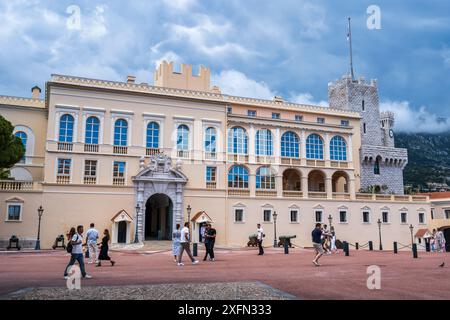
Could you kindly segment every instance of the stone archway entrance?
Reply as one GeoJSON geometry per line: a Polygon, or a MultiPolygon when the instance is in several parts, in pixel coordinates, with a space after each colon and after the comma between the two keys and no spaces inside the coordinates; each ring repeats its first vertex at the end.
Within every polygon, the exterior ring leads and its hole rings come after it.
{"type": "Polygon", "coordinates": [[[146,166],[144,156],[140,161],[140,170],[139,174],[132,178],[134,183],[136,207],[140,207],[136,215],[137,231],[139,241],[150,240],[170,240],[172,231],[177,223],[182,224],[184,220],[183,201],[184,187],[187,181],[187,177],[177,168],[172,167],[172,163],[171,158],[163,154],[155,154],[150,159],[150,163],[146,166]]]}
{"type": "Polygon", "coordinates": [[[145,207],[145,240],[171,240],[172,229],[173,213],[173,204],[171,200],[167,195],[163,194],[153,194],[147,201],[145,207]]]}

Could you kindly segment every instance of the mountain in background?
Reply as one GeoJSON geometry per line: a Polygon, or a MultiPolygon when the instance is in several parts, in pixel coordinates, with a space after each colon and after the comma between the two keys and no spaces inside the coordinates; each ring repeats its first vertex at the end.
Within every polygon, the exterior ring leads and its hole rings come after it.
{"type": "Polygon", "coordinates": [[[422,190],[428,188],[427,183],[445,183],[450,184],[450,132],[436,134],[424,133],[397,133],[396,138],[396,147],[407,148],[408,150],[409,162],[404,171],[404,181],[405,185],[411,185],[415,187],[419,186],[422,190]]]}

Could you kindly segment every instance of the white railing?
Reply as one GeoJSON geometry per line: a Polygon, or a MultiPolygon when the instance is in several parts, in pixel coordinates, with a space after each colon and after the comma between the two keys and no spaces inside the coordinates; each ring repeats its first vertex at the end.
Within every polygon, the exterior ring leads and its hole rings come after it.
{"type": "Polygon", "coordinates": [[[206,188],[209,189],[216,189],[217,185],[217,183],[215,182],[206,182],[206,188]]]}
{"type": "Polygon", "coordinates": [[[152,156],[160,153],[161,152],[160,149],[156,148],[146,148],[146,155],[148,156],[152,156]]]}
{"type": "Polygon", "coordinates": [[[5,191],[28,191],[33,190],[35,189],[35,185],[33,181],[23,181],[5,180],[1,180],[0,183],[0,190],[5,191]]]}
{"type": "Polygon", "coordinates": [[[283,197],[290,198],[301,198],[303,196],[303,192],[301,191],[284,190],[283,191],[283,197]]]}
{"type": "Polygon", "coordinates": [[[256,194],[254,194],[258,197],[276,197],[277,195],[277,191],[275,190],[256,190],[256,194]]]}
{"type": "Polygon", "coordinates": [[[97,179],[96,178],[95,176],[85,176],[84,179],[84,184],[92,185],[96,184],[97,179]]]}
{"type": "Polygon", "coordinates": [[[113,149],[113,153],[116,154],[128,154],[128,147],[126,146],[114,146],[113,149]]]}
{"type": "Polygon", "coordinates": [[[292,158],[282,157],[281,160],[281,164],[288,165],[301,165],[301,159],[299,158],[292,158]]]}
{"type": "Polygon", "coordinates": [[[233,196],[250,196],[250,190],[248,189],[230,188],[232,189],[228,189],[228,195],[233,196]]]}
{"type": "Polygon", "coordinates": [[[99,151],[99,145],[95,144],[85,144],[84,147],[84,151],[87,152],[94,153],[98,153],[99,151]]]}
{"type": "Polygon", "coordinates": [[[125,184],[125,178],[121,177],[114,177],[113,180],[113,185],[116,186],[124,186],[125,184]]]}
{"type": "Polygon", "coordinates": [[[69,184],[70,182],[70,176],[66,175],[58,175],[56,181],[57,184],[69,184]]]}
{"type": "Polygon", "coordinates": [[[57,149],[58,147],[58,151],[73,151],[73,143],[65,142],[58,142],[57,149]]]}
{"type": "Polygon", "coordinates": [[[180,158],[184,158],[189,159],[190,157],[190,152],[186,150],[177,150],[177,157],[180,158]]]}
{"type": "Polygon", "coordinates": [[[205,152],[205,159],[208,160],[216,160],[217,158],[217,153],[215,152],[205,152]]]}

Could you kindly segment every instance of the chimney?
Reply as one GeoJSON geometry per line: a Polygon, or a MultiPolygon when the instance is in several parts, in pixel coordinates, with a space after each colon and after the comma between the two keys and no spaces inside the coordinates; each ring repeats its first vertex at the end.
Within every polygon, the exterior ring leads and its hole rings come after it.
{"type": "Polygon", "coordinates": [[[135,84],[136,77],[131,75],[128,75],[127,78],[127,83],[133,84],[134,82],[135,84]]]}
{"type": "Polygon", "coordinates": [[[31,89],[32,95],[32,99],[34,99],[39,100],[40,98],[41,89],[37,86],[35,86],[31,89]]]}

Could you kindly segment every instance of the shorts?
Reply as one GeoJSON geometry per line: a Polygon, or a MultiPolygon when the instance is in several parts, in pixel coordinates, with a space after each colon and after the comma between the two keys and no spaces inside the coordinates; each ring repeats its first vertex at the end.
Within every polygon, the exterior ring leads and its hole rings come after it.
{"type": "Polygon", "coordinates": [[[313,246],[316,252],[316,253],[320,254],[324,254],[324,250],[322,244],[317,243],[313,243],[313,246]]]}

